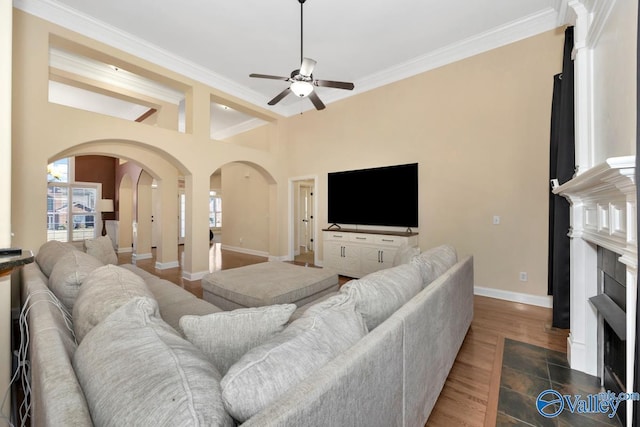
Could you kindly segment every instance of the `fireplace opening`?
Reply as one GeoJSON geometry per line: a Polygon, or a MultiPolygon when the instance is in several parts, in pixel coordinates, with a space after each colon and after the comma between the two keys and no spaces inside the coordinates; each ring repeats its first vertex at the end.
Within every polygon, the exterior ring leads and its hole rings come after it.
{"type": "MultiPolygon", "coordinates": [[[[599,330],[601,346],[601,352],[602,382],[605,389],[615,393],[626,392],[626,273],[626,266],[618,261],[620,255],[602,247],[598,247],[597,254],[598,276],[598,283],[599,295],[590,299],[598,311],[600,322],[599,330]]],[[[624,426],[626,422],[626,406],[621,404],[616,415],[624,426]]]]}

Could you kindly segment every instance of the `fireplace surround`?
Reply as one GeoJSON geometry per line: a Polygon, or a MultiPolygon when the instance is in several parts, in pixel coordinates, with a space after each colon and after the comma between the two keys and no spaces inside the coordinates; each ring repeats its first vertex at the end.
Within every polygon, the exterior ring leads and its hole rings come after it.
{"type": "MultiPolygon", "coordinates": [[[[607,159],[603,164],[593,167],[553,190],[557,194],[565,197],[570,201],[571,277],[571,323],[567,346],[568,361],[573,368],[605,379],[612,371],[605,373],[604,362],[605,351],[609,352],[608,356],[624,361],[623,373],[615,374],[624,385],[625,391],[633,391],[633,382],[637,281],[637,240],[636,228],[637,208],[635,174],[635,155],[607,159]],[[624,310],[622,317],[622,328],[618,325],[618,334],[624,335],[623,346],[617,341],[614,347],[605,348],[604,333],[616,332],[608,329],[613,325],[605,326],[603,313],[593,301],[604,300],[605,285],[599,277],[603,274],[598,268],[598,251],[613,254],[606,256],[619,263],[617,275],[626,286],[622,289],[611,285],[614,295],[606,297],[624,310]],[[621,292],[626,295],[622,304],[621,292]]],[[[627,413],[631,414],[631,401],[627,401],[627,413]]]]}

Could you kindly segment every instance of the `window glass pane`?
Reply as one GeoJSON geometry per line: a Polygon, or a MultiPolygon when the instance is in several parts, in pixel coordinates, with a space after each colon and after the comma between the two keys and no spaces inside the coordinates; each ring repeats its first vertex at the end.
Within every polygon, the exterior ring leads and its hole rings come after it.
{"type": "Polygon", "coordinates": [[[70,159],[66,158],[55,161],[47,166],[47,176],[48,182],[69,182],[69,160],[70,159]]]}
{"type": "Polygon", "coordinates": [[[222,202],[221,197],[217,196],[210,196],[209,207],[209,212],[210,210],[209,217],[210,227],[221,227],[221,219],[222,217],[221,212],[222,208],[221,206],[222,202]]]}
{"type": "Polygon", "coordinates": [[[68,188],[60,186],[48,186],[47,203],[48,208],[47,215],[47,222],[48,240],[57,240],[65,242],[68,241],[68,234],[67,229],[69,220],[68,197],[68,188]]]}
{"type": "Polygon", "coordinates": [[[72,187],[72,221],[73,225],[72,240],[76,241],[95,238],[95,221],[96,217],[95,213],[97,193],[96,188],[76,187],[72,187]]]}

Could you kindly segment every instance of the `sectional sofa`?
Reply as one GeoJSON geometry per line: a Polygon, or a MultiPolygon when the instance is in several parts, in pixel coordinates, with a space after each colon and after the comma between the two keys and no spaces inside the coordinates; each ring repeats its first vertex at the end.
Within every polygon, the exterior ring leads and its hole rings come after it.
{"type": "Polygon", "coordinates": [[[131,265],[111,266],[112,254],[93,251],[93,255],[76,250],[71,245],[49,242],[39,249],[35,263],[23,268],[21,283],[24,317],[29,329],[28,351],[31,369],[31,424],[35,426],[135,425],[358,426],[422,426],[429,417],[473,318],[473,258],[458,259],[454,248],[445,245],[398,261],[398,265],[346,283],[338,292],[300,308],[287,304],[225,312],[181,288],[131,265]]]}

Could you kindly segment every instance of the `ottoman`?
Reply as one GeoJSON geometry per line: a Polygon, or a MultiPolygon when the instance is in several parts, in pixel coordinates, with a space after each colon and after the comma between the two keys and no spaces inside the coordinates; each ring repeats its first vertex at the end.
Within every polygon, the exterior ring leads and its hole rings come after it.
{"type": "Polygon", "coordinates": [[[231,269],[219,271],[205,275],[202,279],[203,299],[224,310],[271,305],[276,304],[294,303],[299,307],[327,294],[337,291],[339,287],[338,274],[332,270],[321,268],[305,267],[283,262],[272,261],[231,269]]]}

